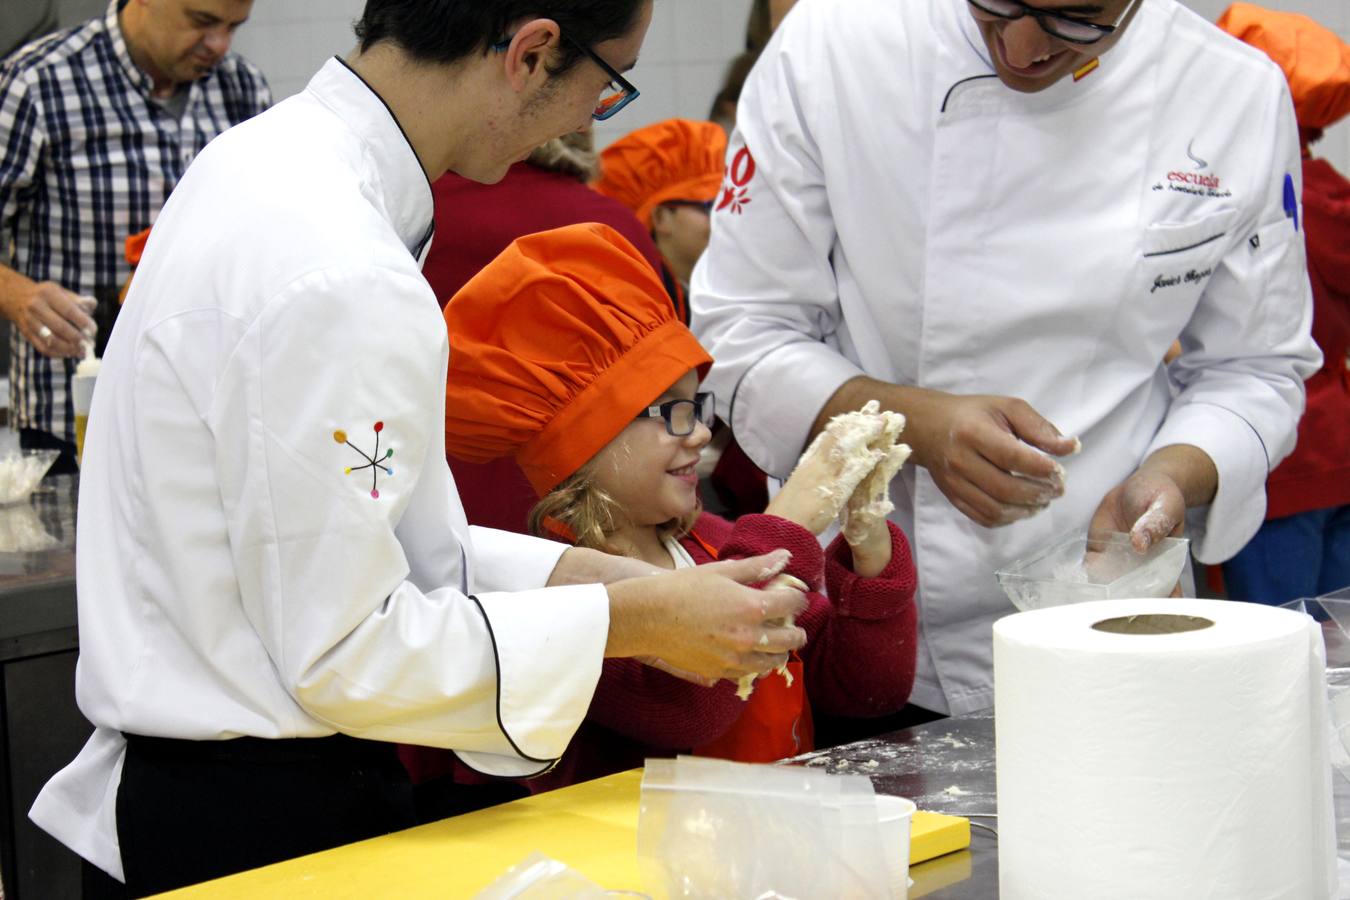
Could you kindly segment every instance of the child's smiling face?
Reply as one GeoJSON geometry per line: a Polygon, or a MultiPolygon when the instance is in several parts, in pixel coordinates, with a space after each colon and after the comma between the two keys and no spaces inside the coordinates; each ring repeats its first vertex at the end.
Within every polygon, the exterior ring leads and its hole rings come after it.
{"type": "MultiPolygon", "coordinates": [[[[654,526],[689,515],[697,508],[697,477],[695,468],[703,448],[711,438],[710,430],[699,421],[685,437],[671,436],[662,418],[637,418],[592,458],[588,466],[596,485],[613,499],[624,520],[623,526],[654,526]]],[[[678,399],[694,400],[698,385],[697,371],[690,370],[668,390],[651,402],[655,405],[678,399]]]]}

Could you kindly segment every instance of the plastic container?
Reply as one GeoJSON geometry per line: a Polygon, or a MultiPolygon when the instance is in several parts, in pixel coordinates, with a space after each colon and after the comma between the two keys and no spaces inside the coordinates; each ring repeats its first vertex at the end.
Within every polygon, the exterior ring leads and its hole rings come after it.
{"type": "Polygon", "coordinates": [[[907,900],[911,821],[917,806],[912,801],[898,797],[879,794],[875,797],[882,850],[887,863],[892,896],[896,900],[907,900]]]}
{"type": "Polygon", "coordinates": [[[101,365],[101,359],[90,357],[80,362],[72,379],[71,391],[75,417],[76,459],[77,465],[82,465],[82,455],[94,390],[101,365]]]}
{"type": "Polygon", "coordinates": [[[18,503],[26,501],[58,457],[59,451],[52,449],[46,450],[14,451],[0,459],[0,506],[18,503]]]}
{"type": "Polygon", "coordinates": [[[1013,604],[1021,611],[1106,599],[1166,597],[1175,589],[1186,561],[1190,541],[1183,538],[1164,538],[1142,554],[1135,552],[1126,533],[1102,532],[1089,535],[1063,535],[1042,549],[996,572],[999,583],[1013,604]]]}

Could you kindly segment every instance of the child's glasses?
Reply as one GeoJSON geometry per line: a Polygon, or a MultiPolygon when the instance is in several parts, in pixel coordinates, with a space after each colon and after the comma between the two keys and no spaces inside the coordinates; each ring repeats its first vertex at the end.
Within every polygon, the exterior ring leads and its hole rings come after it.
{"type": "Polygon", "coordinates": [[[711,429],[715,418],[715,396],[709,392],[696,394],[694,399],[678,399],[651,406],[638,413],[637,418],[664,418],[667,431],[671,436],[682,437],[690,435],[700,423],[711,429]]]}

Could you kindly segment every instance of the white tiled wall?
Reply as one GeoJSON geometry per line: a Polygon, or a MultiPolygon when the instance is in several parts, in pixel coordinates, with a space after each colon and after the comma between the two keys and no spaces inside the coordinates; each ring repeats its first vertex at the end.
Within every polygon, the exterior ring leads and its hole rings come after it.
{"type": "Polygon", "coordinates": [[[707,117],[713,98],[720,88],[724,71],[729,61],[743,50],[750,0],[656,0],[653,20],[637,66],[628,77],[643,95],[609,123],[601,123],[596,130],[597,142],[601,146],[635,128],[670,117],[702,119],[707,117]]]}
{"type": "MultiPolygon", "coordinates": [[[[651,27],[637,67],[627,76],[643,94],[610,124],[597,127],[597,140],[603,145],[637,127],[669,117],[705,118],[719,88],[725,64],[743,48],[750,0],[656,0],[651,27]]],[[[364,0],[255,0],[251,19],[238,33],[234,48],[263,68],[278,100],[303,88],[311,75],[329,55],[346,53],[356,43],[350,26],[364,7],[364,0]]]]}
{"type": "MultiPolygon", "coordinates": [[[[750,0],[656,0],[653,22],[638,65],[629,76],[643,95],[611,122],[596,128],[600,145],[647,123],[674,116],[703,119],[720,84],[724,67],[742,48],[750,0]]],[[[255,0],[252,18],[239,32],[235,47],[265,70],[279,99],[300,90],[324,59],[335,53],[345,53],[355,44],[350,25],[363,8],[364,0],[255,0]]],[[[1350,39],[1350,2],[1346,0],[1260,0],[1266,7],[1305,13],[1350,39]]],[[[1343,123],[1330,131],[1317,150],[1344,171],[1350,173],[1350,123],[1343,123]]],[[[1182,0],[1202,15],[1214,20],[1230,0],[1182,0]]]]}
{"type": "Polygon", "coordinates": [[[237,32],[233,48],[262,68],[277,99],[282,99],[303,89],[314,72],[332,55],[346,55],[356,44],[351,24],[358,18],[364,6],[364,0],[255,0],[249,21],[237,32]]]}

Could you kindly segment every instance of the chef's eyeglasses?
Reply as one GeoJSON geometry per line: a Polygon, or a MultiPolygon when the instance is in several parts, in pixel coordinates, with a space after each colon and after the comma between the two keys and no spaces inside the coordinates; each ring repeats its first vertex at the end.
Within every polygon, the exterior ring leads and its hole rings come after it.
{"type": "MultiPolygon", "coordinates": [[[[639,90],[590,48],[562,34],[561,39],[566,41],[577,50],[584,54],[609,76],[610,80],[592,113],[593,121],[604,121],[612,117],[627,105],[640,96],[639,90]]],[[[503,52],[508,48],[515,35],[510,35],[490,47],[495,52],[503,52]]]]}
{"type": "Polygon", "coordinates": [[[693,399],[678,399],[651,406],[637,414],[636,419],[659,418],[664,419],[668,434],[675,437],[682,437],[690,435],[700,423],[711,429],[715,419],[715,396],[711,393],[697,393],[693,399]]]}
{"type": "Polygon", "coordinates": [[[1098,24],[1025,4],[1017,0],[968,0],[969,4],[978,11],[994,17],[1009,20],[1016,20],[1028,15],[1034,17],[1040,28],[1048,34],[1067,42],[1078,44],[1093,44],[1114,33],[1138,0],[1131,0],[1112,24],[1098,24]]]}
{"type": "Polygon", "coordinates": [[[711,215],[715,201],[715,199],[706,201],[684,200],[673,200],[663,201],[661,205],[673,207],[688,207],[700,210],[705,213],[711,215]]]}

